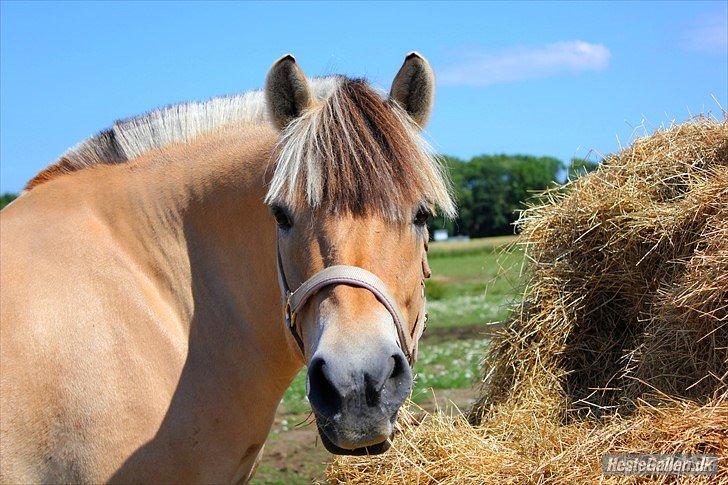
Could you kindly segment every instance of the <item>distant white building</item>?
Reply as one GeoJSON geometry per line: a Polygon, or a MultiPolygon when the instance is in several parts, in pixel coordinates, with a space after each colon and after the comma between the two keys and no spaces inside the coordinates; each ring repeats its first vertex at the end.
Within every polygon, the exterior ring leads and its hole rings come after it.
{"type": "Polygon", "coordinates": [[[444,241],[448,239],[448,231],[445,229],[438,229],[434,231],[433,236],[434,241],[444,241]]]}

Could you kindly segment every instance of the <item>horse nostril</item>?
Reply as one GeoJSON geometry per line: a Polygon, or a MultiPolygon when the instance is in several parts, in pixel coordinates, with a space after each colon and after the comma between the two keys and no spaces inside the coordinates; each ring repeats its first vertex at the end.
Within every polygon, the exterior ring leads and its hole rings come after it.
{"type": "Polygon", "coordinates": [[[364,394],[366,403],[368,407],[373,407],[379,404],[380,399],[383,388],[388,384],[395,367],[395,362],[391,357],[378,376],[370,373],[364,373],[364,394]]]}
{"type": "Polygon", "coordinates": [[[406,364],[405,360],[401,354],[397,353],[392,355],[387,361],[386,365],[382,369],[379,377],[366,373],[364,377],[365,387],[364,392],[367,406],[372,407],[379,405],[382,394],[387,387],[391,391],[398,388],[401,380],[405,377],[405,368],[406,364]]]}
{"type": "Polygon", "coordinates": [[[368,407],[372,407],[376,406],[379,402],[381,386],[379,386],[375,380],[369,374],[365,374],[365,388],[364,392],[365,396],[365,400],[368,407]]]}
{"type": "Polygon", "coordinates": [[[391,359],[395,360],[394,361],[394,365],[391,373],[388,379],[397,379],[401,377],[405,372],[406,366],[408,365],[404,357],[400,352],[396,354],[392,355],[391,359]]]}
{"type": "Polygon", "coordinates": [[[311,404],[320,414],[330,417],[336,414],[341,409],[341,396],[331,381],[326,374],[326,363],[323,358],[315,357],[309,366],[308,376],[310,388],[309,395],[309,400],[311,404]]]}

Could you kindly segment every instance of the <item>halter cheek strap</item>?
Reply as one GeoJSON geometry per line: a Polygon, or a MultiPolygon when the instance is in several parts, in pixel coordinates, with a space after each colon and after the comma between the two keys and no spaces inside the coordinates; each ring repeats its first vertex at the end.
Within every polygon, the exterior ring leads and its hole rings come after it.
{"type": "MultiPolygon", "coordinates": [[[[291,292],[284,273],[279,249],[277,259],[279,284],[284,296],[285,324],[293,336],[303,356],[304,344],[296,323],[296,317],[299,310],[304,307],[307,301],[318,292],[329,286],[342,284],[366,289],[372,293],[391,315],[397,332],[399,345],[411,366],[416,361],[418,342],[425,328],[426,320],[426,312],[420,311],[411,334],[406,321],[401,313],[395,299],[391,296],[385,283],[374,274],[360,267],[344,265],[338,265],[327,267],[317,273],[300,285],[295,291],[291,292]]],[[[424,279],[422,287],[424,301],[424,279]]]]}

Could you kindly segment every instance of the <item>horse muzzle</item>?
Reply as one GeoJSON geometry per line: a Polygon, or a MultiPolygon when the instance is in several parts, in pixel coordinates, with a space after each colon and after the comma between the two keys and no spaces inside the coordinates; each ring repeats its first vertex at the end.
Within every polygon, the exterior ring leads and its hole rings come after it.
{"type": "Polygon", "coordinates": [[[308,397],[316,418],[318,428],[324,445],[332,453],[353,455],[382,453],[389,448],[398,410],[410,393],[412,386],[412,372],[404,354],[396,344],[384,343],[373,348],[359,349],[355,359],[346,359],[325,351],[317,351],[311,360],[308,372],[308,397]]]}

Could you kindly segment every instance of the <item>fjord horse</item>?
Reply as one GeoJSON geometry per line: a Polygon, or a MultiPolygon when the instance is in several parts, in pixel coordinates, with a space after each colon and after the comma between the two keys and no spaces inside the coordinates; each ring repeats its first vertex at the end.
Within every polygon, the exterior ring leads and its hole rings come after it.
{"type": "Polygon", "coordinates": [[[389,447],[398,409],[412,389],[412,365],[424,321],[423,279],[430,274],[426,260],[427,218],[435,209],[452,216],[454,209],[441,168],[419,134],[431,113],[435,79],[425,58],[409,54],[385,96],[363,81],[337,76],[308,80],[291,55],[281,58],[269,71],[264,90],[159,109],[121,122],[77,145],[29,182],[25,192],[0,214],[0,350],[0,478],[2,482],[245,482],[251,477],[283,393],[302,365],[308,365],[307,390],[323,444],[335,454],[381,453],[389,447]]]}

